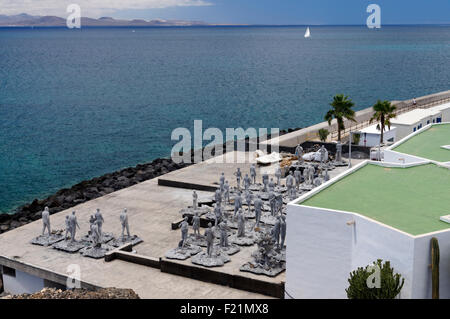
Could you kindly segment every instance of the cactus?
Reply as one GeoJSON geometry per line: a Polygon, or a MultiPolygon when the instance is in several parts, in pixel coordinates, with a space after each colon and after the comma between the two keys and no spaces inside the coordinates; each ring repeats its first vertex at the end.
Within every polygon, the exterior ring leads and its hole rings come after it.
{"type": "Polygon", "coordinates": [[[431,240],[431,260],[432,282],[432,298],[435,299],[439,299],[439,265],[440,255],[438,239],[434,237],[431,240]]]}

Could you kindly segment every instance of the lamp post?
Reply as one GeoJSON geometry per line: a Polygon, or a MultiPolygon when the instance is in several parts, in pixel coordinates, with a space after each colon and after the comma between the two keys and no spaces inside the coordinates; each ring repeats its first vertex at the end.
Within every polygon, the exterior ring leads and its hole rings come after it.
{"type": "Polygon", "coordinates": [[[352,168],[351,159],[351,153],[352,137],[352,132],[350,128],[349,141],[349,156],[348,161],[349,159],[348,167],[349,169],[352,168]]]}

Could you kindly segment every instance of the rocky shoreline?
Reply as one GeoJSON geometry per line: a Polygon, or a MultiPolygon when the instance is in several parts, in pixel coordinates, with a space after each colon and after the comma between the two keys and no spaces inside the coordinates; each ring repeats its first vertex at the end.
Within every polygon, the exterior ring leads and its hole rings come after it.
{"type": "MultiPolygon", "coordinates": [[[[160,176],[173,171],[192,165],[195,151],[191,150],[191,163],[183,163],[177,164],[170,158],[158,158],[149,163],[139,164],[133,167],[126,168],[81,182],[69,188],[64,188],[44,199],[35,199],[30,203],[23,205],[16,209],[13,214],[0,214],[0,234],[37,220],[41,218],[41,212],[47,205],[51,214],[56,213],[88,201],[105,195],[160,176]]],[[[297,128],[295,129],[281,130],[279,136],[301,129],[297,128]]],[[[210,153],[214,154],[214,150],[210,153]]]]}

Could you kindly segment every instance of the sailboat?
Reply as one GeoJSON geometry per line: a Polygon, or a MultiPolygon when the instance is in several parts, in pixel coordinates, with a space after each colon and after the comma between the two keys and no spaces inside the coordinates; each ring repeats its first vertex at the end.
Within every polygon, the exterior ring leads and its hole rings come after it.
{"type": "Polygon", "coordinates": [[[307,38],[309,38],[311,36],[309,27],[307,27],[304,37],[307,38]]]}

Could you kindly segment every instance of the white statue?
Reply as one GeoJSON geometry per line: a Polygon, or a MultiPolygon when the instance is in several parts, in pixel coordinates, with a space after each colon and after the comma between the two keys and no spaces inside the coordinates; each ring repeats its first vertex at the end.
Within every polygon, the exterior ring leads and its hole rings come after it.
{"type": "Polygon", "coordinates": [[[77,226],[80,230],[79,224],[78,224],[75,211],[73,211],[69,218],[70,230],[71,241],[73,242],[75,241],[76,231],[77,226]]]}
{"type": "Polygon", "coordinates": [[[277,179],[277,185],[280,186],[281,173],[281,169],[279,165],[278,165],[275,172],[275,176],[277,179]]]}
{"type": "Polygon", "coordinates": [[[101,239],[103,234],[102,231],[102,226],[104,222],[104,220],[102,214],[100,213],[100,209],[97,208],[95,215],[95,218],[98,223],[97,222],[98,228],[99,234],[101,239]]]}
{"type": "Polygon", "coordinates": [[[299,168],[300,167],[296,167],[296,170],[294,171],[294,175],[296,187],[296,188],[298,191],[301,183],[301,176],[302,174],[299,168]]]}
{"type": "Polygon", "coordinates": [[[198,206],[198,195],[194,189],[193,194],[193,207],[195,210],[198,206]]]}
{"type": "Polygon", "coordinates": [[[128,220],[127,209],[125,208],[120,215],[120,220],[122,228],[122,239],[124,236],[125,229],[127,232],[127,236],[130,237],[130,234],[128,220]]]}
{"type": "Polygon", "coordinates": [[[230,189],[228,181],[226,179],[224,186],[224,200],[227,202],[225,203],[230,203],[230,189]]]}
{"type": "Polygon", "coordinates": [[[47,207],[45,207],[43,212],[42,213],[42,218],[43,226],[42,235],[44,235],[46,228],[48,231],[48,236],[51,236],[50,218],[49,208],[47,207]]]}
{"type": "Polygon", "coordinates": [[[255,216],[256,221],[255,226],[258,227],[259,227],[260,220],[263,206],[263,202],[260,197],[259,195],[258,195],[254,202],[255,216]]]}
{"type": "Polygon", "coordinates": [[[250,168],[250,173],[251,179],[253,184],[256,184],[256,168],[255,164],[252,164],[250,168]]]}
{"type": "Polygon", "coordinates": [[[193,217],[193,222],[192,227],[193,225],[194,236],[195,234],[198,238],[200,235],[200,218],[198,214],[199,213],[195,213],[195,215],[193,217]]]}
{"type": "Polygon", "coordinates": [[[208,227],[205,231],[205,236],[204,234],[207,244],[207,251],[208,257],[210,257],[212,256],[213,250],[214,238],[215,238],[211,223],[208,223],[208,227]]]}
{"type": "Polygon", "coordinates": [[[233,174],[236,176],[237,188],[240,189],[241,180],[242,176],[242,172],[241,172],[239,167],[238,167],[236,172],[233,174]]]}

